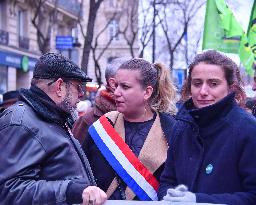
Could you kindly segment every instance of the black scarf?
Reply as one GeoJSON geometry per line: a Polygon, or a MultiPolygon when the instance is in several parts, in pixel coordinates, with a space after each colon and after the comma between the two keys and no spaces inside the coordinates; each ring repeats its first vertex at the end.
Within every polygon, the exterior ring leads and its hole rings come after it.
{"type": "Polygon", "coordinates": [[[25,102],[31,106],[37,114],[38,115],[46,121],[51,122],[58,124],[62,126],[67,122],[68,122],[71,117],[72,116],[68,113],[64,111],[56,105],[54,101],[44,92],[40,89],[34,85],[31,85],[30,89],[21,89],[20,92],[20,100],[25,102]]]}

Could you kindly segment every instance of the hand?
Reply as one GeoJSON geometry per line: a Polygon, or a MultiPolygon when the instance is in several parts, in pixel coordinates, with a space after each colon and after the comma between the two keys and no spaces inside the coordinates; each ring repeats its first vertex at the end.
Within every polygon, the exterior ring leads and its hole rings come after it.
{"type": "Polygon", "coordinates": [[[83,201],[82,205],[101,205],[106,201],[107,197],[106,193],[99,188],[95,186],[90,186],[86,188],[83,191],[82,195],[83,201]]]}
{"type": "Polygon", "coordinates": [[[179,185],[174,189],[171,188],[167,190],[167,192],[166,196],[163,197],[163,200],[167,201],[178,202],[196,202],[196,197],[194,193],[188,191],[188,188],[184,185],[179,185]]]}
{"type": "Polygon", "coordinates": [[[186,186],[181,184],[182,185],[178,185],[175,189],[171,188],[167,190],[167,192],[166,197],[165,195],[163,199],[166,201],[170,201],[171,199],[168,198],[173,197],[183,197],[185,195],[185,191],[187,191],[188,190],[186,186]]]}

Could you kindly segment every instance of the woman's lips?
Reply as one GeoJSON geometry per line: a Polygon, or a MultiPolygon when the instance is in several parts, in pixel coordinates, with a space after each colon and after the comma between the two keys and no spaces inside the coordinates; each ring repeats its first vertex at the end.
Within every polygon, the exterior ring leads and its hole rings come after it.
{"type": "Polygon", "coordinates": [[[214,102],[213,100],[197,100],[199,104],[210,104],[214,102]]]}

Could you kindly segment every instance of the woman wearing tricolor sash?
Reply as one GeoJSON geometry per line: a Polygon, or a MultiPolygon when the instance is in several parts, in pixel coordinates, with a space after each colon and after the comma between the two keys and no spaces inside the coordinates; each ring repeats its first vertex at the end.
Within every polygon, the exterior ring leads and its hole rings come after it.
{"type": "Polygon", "coordinates": [[[121,65],[116,74],[116,88],[114,93],[117,110],[104,115],[89,128],[89,134],[86,138],[84,144],[84,150],[88,158],[98,186],[106,192],[110,200],[158,200],[157,195],[157,191],[159,184],[159,179],[164,167],[164,163],[167,157],[168,140],[172,133],[172,126],[175,120],[173,116],[176,111],[175,101],[176,97],[176,90],[170,78],[169,71],[160,63],[152,64],[145,60],[136,58],[128,61],[121,65]]]}

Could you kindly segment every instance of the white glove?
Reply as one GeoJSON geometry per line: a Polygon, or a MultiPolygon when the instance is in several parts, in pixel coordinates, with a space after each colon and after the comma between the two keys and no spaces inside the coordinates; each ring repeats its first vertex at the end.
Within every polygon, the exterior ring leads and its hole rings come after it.
{"type": "Polygon", "coordinates": [[[163,197],[163,200],[167,201],[178,202],[196,202],[196,197],[194,193],[188,191],[188,188],[184,185],[180,184],[182,185],[179,185],[174,189],[171,188],[167,190],[167,192],[166,196],[163,197]]]}

